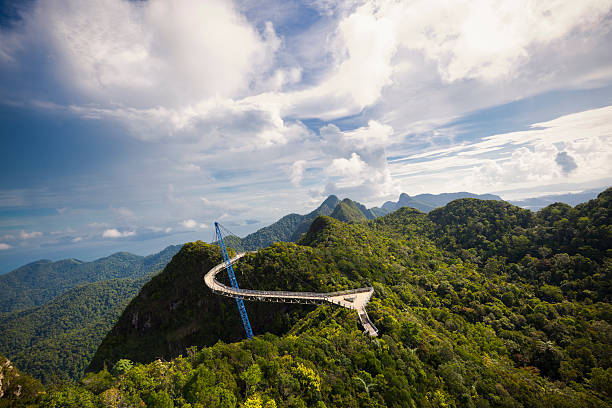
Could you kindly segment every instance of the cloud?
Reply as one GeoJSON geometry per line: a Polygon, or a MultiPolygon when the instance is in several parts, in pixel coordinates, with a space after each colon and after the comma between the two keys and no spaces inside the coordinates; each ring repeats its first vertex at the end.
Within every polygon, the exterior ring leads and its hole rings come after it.
{"type": "Polygon", "coordinates": [[[149,230],[155,233],[159,233],[163,232],[167,234],[171,232],[172,232],[173,228],[171,227],[166,227],[166,228],[151,226],[153,227],[148,227],[149,230]]]}
{"type": "MultiPolygon", "coordinates": [[[[425,122],[438,123],[460,113],[522,97],[572,81],[572,86],[606,82],[612,78],[607,50],[609,30],[599,30],[612,6],[610,1],[590,0],[549,4],[532,0],[452,2],[442,0],[401,2],[391,0],[347,1],[332,6],[326,1],[309,4],[322,14],[316,24],[300,33],[280,37],[267,19],[251,22],[240,13],[246,9],[221,0],[151,0],[147,2],[104,0],[85,8],[79,0],[39,1],[24,15],[22,29],[1,31],[2,54],[8,56],[0,69],[31,76],[21,82],[41,89],[28,89],[27,95],[49,95],[48,87],[56,87],[56,101],[38,101],[38,105],[70,112],[87,118],[121,122],[135,137],[145,140],[177,140],[210,149],[263,149],[307,139],[308,131],[299,123],[300,118],[336,119],[372,109],[379,122],[389,124],[400,134],[425,122]],[[593,63],[572,63],[587,50],[593,63]],[[574,41],[576,46],[565,46],[565,41],[574,41]],[[46,66],[41,73],[31,67],[46,66]]],[[[181,170],[196,170],[188,165],[181,170]]]]}
{"type": "Polygon", "coordinates": [[[262,98],[252,98],[239,101],[211,97],[200,102],[179,107],[131,108],[76,106],[69,107],[71,112],[94,119],[119,121],[128,129],[134,137],[147,141],[158,140],[168,141],[173,140],[184,143],[199,144],[200,148],[215,149],[249,150],[265,148],[277,145],[282,145],[306,135],[308,131],[300,122],[293,120],[286,120],[281,117],[281,111],[278,103],[262,98]]]}
{"type": "MultiPolygon", "coordinates": [[[[229,2],[221,0],[202,1],[192,0],[153,0],[137,3],[120,0],[103,0],[87,8],[78,0],[35,1],[30,10],[24,13],[21,30],[0,30],[0,54],[7,55],[6,61],[0,61],[0,69],[10,72],[12,76],[32,76],[20,81],[21,87],[12,91],[46,98],[49,94],[48,87],[54,87],[53,101],[32,101],[37,107],[70,112],[87,118],[117,121],[125,125],[135,137],[148,140],[171,137],[176,138],[218,140],[235,135],[237,128],[259,137],[258,144],[283,143],[293,129],[288,129],[271,107],[255,106],[238,101],[268,83],[275,89],[301,79],[301,69],[297,67],[274,68],[274,55],[281,42],[269,21],[260,29],[254,26],[229,2]],[[45,69],[39,73],[36,69],[38,59],[45,61],[45,69]],[[243,124],[244,129],[231,123],[243,124]]],[[[12,94],[11,99],[18,100],[23,98],[12,94]]]]}
{"type": "Polygon", "coordinates": [[[347,131],[342,131],[334,125],[327,125],[319,131],[325,140],[321,150],[324,156],[320,161],[325,163],[324,174],[329,177],[323,194],[337,194],[357,198],[362,197],[370,201],[396,192],[396,187],[392,180],[388,165],[385,147],[393,134],[393,129],[389,126],[381,124],[375,121],[370,121],[366,126],[347,131]]]}
{"type": "Polygon", "coordinates": [[[50,232],[50,235],[58,235],[71,234],[77,232],[69,226],[65,228],[65,229],[53,231],[50,232]]]}
{"type": "Polygon", "coordinates": [[[530,188],[538,185],[570,182],[582,184],[607,178],[612,172],[612,106],[565,115],[549,121],[531,124],[529,130],[492,135],[484,138],[479,142],[462,144],[396,159],[391,164],[391,171],[395,179],[407,190],[410,186],[419,185],[431,192],[468,190],[478,192],[489,192],[493,189],[530,188]]]}
{"type": "Polygon", "coordinates": [[[361,160],[360,156],[356,153],[352,153],[350,159],[341,158],[337,158],[333,160],[329,167],[326,168],[326,173],[331,176],[337,176],[344,177],[359,178],[367,167],[367,164],[361,160]]]}
{"type": "Polygon", "coordinates": [[[4,243],[0,243],[0,250],[7,250],[11,248],[13,247],[9,245],[4,243]]]}
{"type": "Polygon", "coordinates": [[[111,207],[113,213],[120,217],[127,218],[131,218],[135,216],[135,214],[133,211],[126,207],[121,207],[117,208],[111,207]]]}
{"type": "Polygon", "coordinates": [[[101,228],[105,228],[109,226],[109,224],[105,222],[91,222],[93,223],[88,223],[87,226],[91,228],[97,229],[101,228]]]}
{"type": "Polygon", "coordinates": [[[376,17],[389,19],[394,29],[399,49],[420,51],[428,59],[436,62],[439,73],[444,80],[450,82],[465,79],[492,80],[513,74],[515,69],[528,60],[538,46],[546,45],[567,35],[582,31],[589,31],[604,19],[612,5],[609,1],[591,0],[578,3],[570,2],[544,3],[532,0],[520,0],[512,2],[479,0],[469,2],[421,1],[408,2],[380,1],[381,7],[371,10],[376,17]]]}
{"type": "Polygon", "coordinates": [[[185,172],[200,172],[201,170],[200,166],[196,165],[192,163],[186,163],[178,166],[177,169],[178,169],[185,172]]]}
{"type": "Polygon", "coordinates": [[[86,7],[78,0],[36,1],[32,10],[23,16],[23,31],[3,33],[3,51],[13,62],[28,58],[28,51],[37,50],[56,56],[49,61],[56,77],[64,86],[100,102],[112,100],[139,107],[173,104],[179,101],[194,101],[206,96],[234,97],[248,89],[250,81],[267,68],[268,62],[278,43],[272,26],[260,33],[239,14],[230,2],[215,0],[203,2],[195,0],[152,0],[141,4],[117,0],[102,0],[86,7]]]}
{"type": "Polygon", "coordinates": [[[577,168],[577,165],[573,157],[566,152],[558,152],[555,158],[555,162],[558,164],[564,174],[568,174],[577,168]]]}
{"type": "Polygon", "coordinates": [[[25,240],[34,238],[39,237],[43,235],[43,233],[38,231],[26,232],[22,230],[21,232],[20,230],[19,237],[20,239],[25,240]]]}
{"type": "Polygon", "coordinates": [[[102,237],[105,238],[121,238],[130,237],[136,235],[136,232],[132,230],[133,231],[125,231],[121,232],[117,229],[115,228],[111,228],[113,229],[108,229],[103,232],[102,237]]]}
{"type": "Polygon", "coordinates": [[[369,113],[380,121],[392,126],[399,135],[435,130],[438,126],[469,112],[521,99],[548,91],[562,89],[591,89],[608,85],[612,79],[612,55],[608,51],[612,32],[606,28],[612,4],[609,0],[599,1],[544,3],[530,0],[454,2],[434,1],[405,2],[383,1],[375,13],[392,20],[398,49],[392,59],[393,73],[391,77],[392,85],[384,87],[379,101],[369,109],[369,113]]]}
{"type": "Polygon", "coordinates": [[[304,160],[296,160],[291,167],[290,175],[290,179],[293,185],[298,186],[301,182],[303,178],[304,172],[306,165],[306,161],[304,160]]]}
{"type": "Polygon", "coordinates": [[[287,94],[285,99],[288,105],[288,115],[312,116],[329,119],[345,116],[361,111],[365,107],[373,104],[380,98],[382,89],[386,86],[392,84],[393,67],[391,61],[396,51],[397,41],[393,31],[392,22],[389,18],[376,12],[377,6],[368,2],[338,22],[329,51],[334,63],[322,81],[316,85],[297,92],[287,94]]]}
{"type": "Polygon", "coordinates": [[[204,229],[208,228],[208,225],[203,223],[199,223],[192,219],[188,219],[180,222],[180,225],[187,229],[204,229]]]}

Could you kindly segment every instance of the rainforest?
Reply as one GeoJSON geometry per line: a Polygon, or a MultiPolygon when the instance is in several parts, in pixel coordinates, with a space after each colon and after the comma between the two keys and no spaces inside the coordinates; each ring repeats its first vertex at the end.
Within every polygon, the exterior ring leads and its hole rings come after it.
{"type": "Polygon", "coordinates": [[[203,273],[222,260],[217,246],[199,241],[185,244],[160,274],[155,275],[129,303],[96,352],[85,374],[77,380],[42,386],[28,376],[4,375],[5,395],[22,383],[20,396],[0,399],[5,406],[108,407],[136,406],[171,407],[611,407],[612,394],[611,213],[612,188],[592,200],[573,208],[559,202],[534,213],[499,200],[459,199],[426,214],[406,206],[372,221],[344,210],[342,217],[319,216],[296,242],[278,242],[246,256],[235,265],[237,279],[247,287],[273,290],[332,291],[371,286],[376,290],[366,310],[381,333],[375,338],[364,334],[354,311],[329,305],[289,305],[246,302],[255,337],[246,340],[234,301],[214,295],[202,282],[203,273]]]}

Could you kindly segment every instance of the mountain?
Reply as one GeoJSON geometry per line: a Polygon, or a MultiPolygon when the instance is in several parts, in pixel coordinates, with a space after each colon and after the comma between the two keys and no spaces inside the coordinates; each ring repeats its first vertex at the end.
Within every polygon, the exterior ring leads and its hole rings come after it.
{"type": "Polygon", "coordinates": [[[458,192],[456,193],[428,194],[421,194],[411,197],[407,193],[402,193],[399,198],[398,202],[394,202],[388,201],[383,204],[382,209],[391,212],[403,207],[408,207],[415,208],[426,213],[436,208],[444,206],[454,200],[464,198],[476,198],[484,200],[496,200],[501,201],[502,199],[498,196],[490,194],[484,194],[480,195],[467,192],[458,192]]]}
{"type": "Polygon", "coordinates": [[[170,246],[156,254],[144,257],[122,252],[90,262],[85,262],[74,259],[68,259],[55,262],[48,260],[42,260],[31,263],[6,274],[0,276],[0,313],[7,313],[41,305],[69,289],[81,284],[120,278],[136,278],[148,275],[163,268],[178,251],[181,246],[170,246]]]}
{"type": "MultiPolygon", "coordinates": [[[[330,195],[320,206],[311,212],[305,215],[293,214],[286,215],[276,222],[253,233],[241,239],[235,236],[230,236],[227,245],[238,250],[254,250],[268,246],[276,242],[295,242],[307,231],[314,219],[320,216],[330,216],[339,204],[340,200],[334,195],[330,195]]],[[[344,199],[352,202],[351,206],[356,206],[366,219],[373,219],[379,216],[386,214],[387,210],[377,209],[368,209],[363,205],[352,200],[344,199]]],[[[356,212],[354,215],[359,216],[356,212]]]]}
{"type": "Polygon", "coordinates": [[[535,211],[554,203],[561,202],[573,206],[586,202],[597,197],[599,190],[595,189],[591,189],[576,193],[558,194],[541,196],[532,198],[527,198],[520,200],[510,200],[509,202],[517,206],[535,211]]]}
{"type": "Polygon", "coordinates": [[[310,213],[305,215],[293,214],[286,215],[276,222],[253,233],[248,235],[242,239],[242,247],[248,250],[253,250],[268,246],[275,242],[292,242],[298,239],[302,234],[306,232],[310,224],[317,216],[324,215],[330,215],[340,200],[334,195],[330,195],[321,205],[310,213]]]}
{"type": "Polygon", "coordinates": [[[126,278],[109,280],[81,285],[69,290],[41,306],[6,314],[0,318],[0,353],[9,356],[24,370],[45,383],[70,380],[77,380],[81,377],[91,358],[105,335],[111,328],[125,307],[150,277],[146,275],[137,279],[126,278]]]}
{"type": "Polygon", "coordinates": [[[356,203],[349,199],[344,199],[338,204],[330,216],[340,221],[347,222],[357,222],[364,221],[368,219],[362,211],[356,204],[356,203]]]}
{"type": "Polygon", "coordinates": [[[326,216],[331,214],[334,210],[340,201],[336,195],[330,195],[319,207],[310,213],[304,216],[301,222],[292,234],[289,242],[296,242],[301,236],[307,232],[313,220],[319,216],[326,216]]]}
{"type": "Polygon", "coordinates": [[[377,339],[363,334],[354,311],[326,305],[314,305],[280,311],[285,305],[245,302],[256,338],[243,341],[242,325],[234,301],[213,294],[202,284],[202,274],[221,259],[212,246],[199,242],[189,244],[133,300],[97,352],[93,371],[106,366],[111,369],[88,373],[80,383],[49,391],[40,401],[50,406],[69,399],[75,405],[110,403],[120,406],[196,406],[327,407],[362,406],[395,407],[430,406],[507,407],[612,407],[612,337],[610,243],[612,190],[606,190],[593,200],[573,208],[563,204],[552,205],[535,214],[501,201],[460,199],[427,214],[407,207],[375,220],[347,223],[325,216],[315,218],[308,231],[297,243],[278,243],[243,258],[236,266],[237,279],[244,288],[326,291],[373,285],[375,293],[366,309],[380,332],[377,339]]]}

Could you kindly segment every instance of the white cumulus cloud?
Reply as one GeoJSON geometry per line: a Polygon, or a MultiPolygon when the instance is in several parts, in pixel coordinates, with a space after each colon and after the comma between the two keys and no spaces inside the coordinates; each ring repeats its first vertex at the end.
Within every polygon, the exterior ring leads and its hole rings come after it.
{"type": "Polygon", "coordinates": [[[126,230],[122,232],[115,228],[110,228],[112,229],[108,229],[103,232],[102,237],[107,238],[123,238],[132,236],[136,235],[136,232],[132,230],[130,231],[126,230]]]}
{"type": "Polygon", "coordinates": [[[43,235],[42,232],[37,231],[27,232],[26,232],[22,230],[19,234],[19,238],[25,240],[34,238],[39,237],[43,235]]]}
{"type": "Polygon", "coordinates": [[[188,229],[203,229],[208,228],[208,224],[200,223],[192,219],[188,219],[180,222],[180,225],[188,229]]]}
{"type": "Polygon", "coordinates": [[[304,173],[306,166],[306,161],[304,160],[297,160],[292,164],[290,174],[290,179],[293,185],[298,186],[301,182],[303,178],[304,173]]]}

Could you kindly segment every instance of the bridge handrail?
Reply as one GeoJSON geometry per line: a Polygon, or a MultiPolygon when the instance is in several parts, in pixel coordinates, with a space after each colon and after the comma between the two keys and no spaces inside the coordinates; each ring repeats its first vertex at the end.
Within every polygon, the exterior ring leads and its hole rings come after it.
{"type": "Polygon", "coordinates": [[[264,290],[240,289],[237,290],[233,288],[216,281],[214,282],[228,293],[244,296],[273,296],[299,298],[307,298],[326,299],[332,297],[368,292],[372,290],[372,287],[364,288],[358,288],[358,289],[333,292],[320,293],[314,292],[304,292],[282,291],[268,291],[264,290]]]}
{"type": "Polygon", "coordinates": [[[271,291],[261,290],[243,289],[241,288],[237,290],[221,283],[215,280],[215,283],[220,286],[226,291],[232,293],[248,296],[276,296],[302,298],[317,298],[322,299],[339,296],[362,293],[372,291],[373,287],[366,287],[341,291],[320,293],[314,292],[305,292],[283,291],[271,291]]]}

